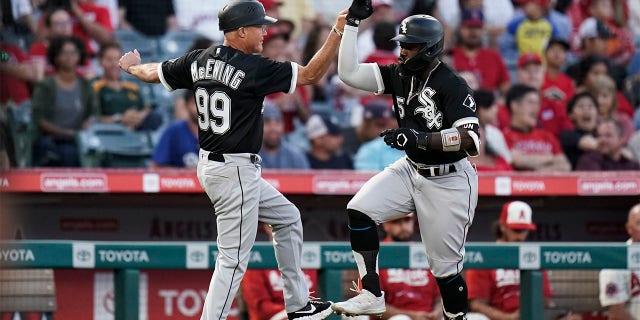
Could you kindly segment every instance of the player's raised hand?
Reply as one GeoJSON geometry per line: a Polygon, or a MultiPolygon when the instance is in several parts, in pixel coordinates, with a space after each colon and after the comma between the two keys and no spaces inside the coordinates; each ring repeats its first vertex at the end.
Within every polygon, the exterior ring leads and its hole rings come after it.
{"type": "Polygon", "coordinates": [[[138,49],[134,49],[134,52],[130,51],[126,53],[120,58],[119,63],[119,67],[124,71],[128,73],[130,73],[129,71],[129,67],[141,64],[141,58],[140,53],[136,50],[138,49]]]}
{"type": "Polygon", "coordinates": [[[358,26],[360,21],[367,18],[372,15],[373,11],[372,0],[352,0],[352,3],[348,10],[347,18],[347,24],[353,26],[358,26]]]}

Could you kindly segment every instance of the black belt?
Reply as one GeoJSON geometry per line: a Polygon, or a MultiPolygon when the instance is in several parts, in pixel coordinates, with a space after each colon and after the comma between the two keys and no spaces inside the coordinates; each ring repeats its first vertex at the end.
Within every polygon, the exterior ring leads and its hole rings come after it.
{"type": "MultiPolygon", "coordinates": [[[[224,164],[225,160],[224,156],[223,154],[215,153],[210,152],[208,155],[208,158],[210,161],[223,162],[224,164]]],[[[250,161],[255,164],[255,163],[259,162],[259,156],[255,154],[251,154],[250,157],[250,161]]]]}
{"type": "Polygon", "coordinates": [[[456,172],[455,164],[433,165],[428,165],[416,163],[408,158],[406,158],[409,163],[413,166],[420,175],[427,177],[433,177],[445,175],[451,173],[456,172]]]}

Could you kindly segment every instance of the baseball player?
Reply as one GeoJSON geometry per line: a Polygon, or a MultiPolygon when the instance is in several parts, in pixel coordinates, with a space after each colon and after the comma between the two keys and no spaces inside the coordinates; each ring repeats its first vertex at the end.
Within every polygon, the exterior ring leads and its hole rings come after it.
{"type": "Polygon", "coordinates": [[[444,30],[440,22],[429,15],[415,15],[407,17],[401,22],[399,35],[391,39],[400,42],[399,63],[381,67],[375,63],[357,63],[356,39],[359,21],[367,15],[353,15],[350,8],[339,52],[338,72],[341,79],[350,86],[379,94],[392,94],[394,102],[394,111],[399,128],[384,130],[381,135],[388,146],[405,151],[406,155],[369,180],[347,205],[351,244],[363,286],[359,295],[344,302],[335,303],[332,307],[336,312],[349,315],[366,314],[382,315],[385,311],[384,294],[380,289],[377,260],[379,248],[377,225],[415,211],[431,269],[441,291],[444,319],[464,319],[468,309],[466,282],[461,275],[465,250],[464,246],[468,229],[472,222],[477,201],[477,174],[466,157],[477,155],[479,140],[476,107],[471,90],[455,71],[437,58],[443,51],[444,30]]]}
{"type": "MultiPolygon", "coordinates": [[[[609,315],[610,319],[640,320],[640,270],[621,270],[605,269],[600,272],[599,279],[599,298],[602,306],[608,308],[609,315]]],[[[627,231],[631,238],[626,243],[630,245],[640,242],[640,204],[637,204],[629,210],[626,226],[627,231]]]]}
{"type": "MultiPolygon", "coordinates": [[[[315,83],[325,74],[339,46],[340,36],[339,32],[331,32],[324,44],[307,65],[302,66],[292,62],[277,62],[261,56],[263,38],[266,33],[266,25],[273,24],[277,20],[266,15],[263,5],[255,0],[233,0],[223,7],[218,14],[220,30],[224,32],[224,44],[192,51],[178,58],[158,63],[142,64],[138,51],[125,53],[120,61],[121,68],[141,80],[148,82],[161,82],[168,91],[183,88],[193,90],[199,115],[199,161],[197,167],[197,175],[201,185],[209,197],[215,209],[218,235],[217,244],[219,252],[205,302],[201,320],[224,320],[246,270],[259,220],[273,226],[275,253],[283,277],[285,306],[289,319],[322,319],[331,314],[330,303],[317,300],[310,301],[308,287],[301,269],[301,259],[303,232],[300,214],[297,208],[261,177],[260,158],[257,154],[261,146],[263,130],[262,108],[265,95],[277,92],[292,93],[297,86],[315,83]]],[[[334,30],[343,30],[346,9],[338,15],[334,30]]]]}

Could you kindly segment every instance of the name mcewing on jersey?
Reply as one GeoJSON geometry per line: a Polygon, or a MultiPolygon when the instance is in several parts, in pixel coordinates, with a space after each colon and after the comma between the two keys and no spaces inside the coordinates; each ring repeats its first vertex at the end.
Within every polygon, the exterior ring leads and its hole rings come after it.
{"type": "Polygon", "coordinates": [[[198,66],[198,61],[194,61],[191,65],[190,69],[193,82],[194,83],[200,80],[213,80],[223,84],[235,90],[237,90],[244,79],[245,75],[244,71],[226,63],[225,61],[214,59],[207,59],[207,60],[204,66],[198,66]]]}

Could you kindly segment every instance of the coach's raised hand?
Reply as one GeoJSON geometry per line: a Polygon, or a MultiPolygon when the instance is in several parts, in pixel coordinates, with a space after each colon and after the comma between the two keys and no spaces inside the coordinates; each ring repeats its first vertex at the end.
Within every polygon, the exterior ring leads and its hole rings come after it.
{"type": "Polygon", "coordinates": [[[141,64],[141,58],[140,53],[136,50],[138,49],[134,49],[134,52],[130,51],[126,53],[120,58],[119,63],[119,67],[124,71],[128,73],[130,73],[129,69],[132,65],[133,66],[141,64]]]}
{"type": "Polygon", "coordinates": [[[372,15],[373,11],[372,0],[353,0],[348,12],[346,19],[346,24],[348,25],[357,27],[361,20],[365,19],[372,15]]]}

